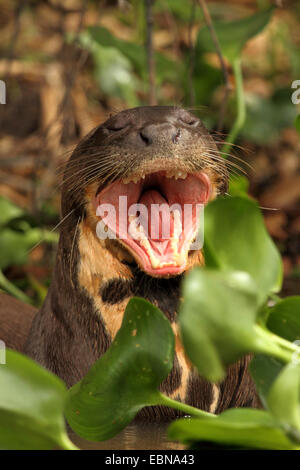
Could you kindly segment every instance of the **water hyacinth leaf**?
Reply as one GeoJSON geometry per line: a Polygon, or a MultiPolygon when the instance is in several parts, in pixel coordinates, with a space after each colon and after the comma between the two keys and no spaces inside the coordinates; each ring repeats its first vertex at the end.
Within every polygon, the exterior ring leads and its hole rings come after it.
{"type": "Polygon", "coordinates": [[[168,432],[170,438],[188,444],[199,442],[203,441],[232,446],[238,446],[244,448],[260,449],[299,450],[300,447],[296,445],[287,437],[274,418],[267,412],[262,410],[248,409],[237,409],[228,410],[220,414],[217,418],[212,420],[204,419],[181,419],[174,422],[170,425],[168,432]]]}
{"type": "Polygon", "coordinates": [[[217,266],[222,270],[235,270],[248,272],[257,284],[259,293],[260,301],[264,301],[270,292],[276,292],[281,289],[282,279],[282,265],[280,255],[277,249],[266,230],[261,213],[256,202],[244,197],[234,197],[230,198],[220,198],[208,204],[205,210],[204,245],[205,258],[207,267],[217,266]]]}
{"type": "Polygon", "coordinates": [[[285,366],[278,375],[271,388],[267,398],[267,402],[268,408],[272,414],[281,424],[287,433],[299,443],[300,443],[300,361],[296,362],[292,362],[285,366]]]}
{"type": "Polygon", "coordinates": [[[135,297],[128,303],[121,327],[108,351],[95,363],[83,380],[70,389],[66,410],[66,416],[70,425],[75,432],[86,439],[98,441],[108,439],[123,429],[135,416],[142,407],[160,403],[159,385],[171,370],[173,362],[174,346],[174,336],[169,322],[162,312],[147,301],[135,297]]]}
{"type": "Polygon", "coordinates": [[[186,278],[183,285],[183,292],[184,300],[180,309],[179,321],[183,343],[188,356],[197,368],[200,374],[212,382],[218,381],[224,378],[226,366],[255,348],[255,336],[254,327],[258,299],[256,285],[247,273],[239,272],[230,272],[224,273],[216,270],[202,269],[198,268],[193,270],[186,278]]]}
{"type": "Polygon", "coordinates": [[[248,197],[249,184],[249,180],[244,176],[241,175],[230,178],[229,185],[229,194],[232,196],[248,197]]]}
{"type": "MultiPolygon", "coordinates": [[[[229,22],[219,21],[214,21],[214,28],[216,32],[223,55],[232,63],[235,59],[239,57],[247,41],[262,31],[271,19],[273,9],[272,7],[247,17],[229,22]]],[[[206,26],[201,29],[198,34],[196,45],[197,56],[201,54],[201,52],[215,52],[216,50],[208,27],[206,26]]]]}
{"type": "Polygon", "coordinates": [[[6,364],[0,365],[0,448],[17,450],[30,449],[51,449],[59,447],[69,449],[75,448],[69,440],[66,434],[63,413],[67,391],[62,381],[26,357],[14,351],[6,350],[6,364]]]}
{"type": "Polygon", "coordinates": [[[292,342],[296,341],[300,341],[300,296],[292,296],[278,302],[277,304],[269,309],[269,314],[267,322],[267,326],[269,330],[278,335],[292,342]]]}
{"type": "Polygon", "coordinates": [[[272,357],[261,354],[255,354],[250,364],[250,371],[253,378],[255,382],[256,388],[259,395],[261,401],[265,408],[267,408],[267,397],[272,385],[277,377],[284,366],[281,362],[272,357]]]}

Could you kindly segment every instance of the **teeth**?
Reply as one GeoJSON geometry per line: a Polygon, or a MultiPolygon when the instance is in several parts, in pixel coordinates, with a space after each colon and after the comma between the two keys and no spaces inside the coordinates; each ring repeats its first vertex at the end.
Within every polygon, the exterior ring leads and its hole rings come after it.
{"type": "Polygon", "coordinates": [[[128,230],[131,237],[137,240],[141,240],[140,241],[146,238],[146,237],[143,226],[140,224],[137,225],[138,219],[138,217],[131,215],[128,218],[129,223],[129,227],[128,230]]]}
{"type": "Polygon", "coordinates": [[[187,177],[187,173],[186,172],[178,171],[167,171],[166,173],[166,177],[169,178],[181,179],[185,179],[187,177]]]}
{"type": "MultiPolygon", "coordinates": [[[[172,179],[170,178],[179,179],[186,179],[188,173],[181,171],[177,170],[179,171],[166,171],[166,177],[172,179]]],[[[137,177],[131,176],[123,179],[123,184],[128,184],[132,182],[136,184],[142,180],[144,180],[146,176],[147,175],[143,174],[140,176],[135,176],[137,177]]]]}
{"type": "MultiPolygon", "coordinates": [[[[140,181],[141,178],[137,176],[138,177],[132,177],[124,178],[123,181],[124,184],[130,184],[128,183],[132,182],[136,184],[140,181]]],[[[144,179],[145,177],[143,174],[142,178],[144,179]]]]}

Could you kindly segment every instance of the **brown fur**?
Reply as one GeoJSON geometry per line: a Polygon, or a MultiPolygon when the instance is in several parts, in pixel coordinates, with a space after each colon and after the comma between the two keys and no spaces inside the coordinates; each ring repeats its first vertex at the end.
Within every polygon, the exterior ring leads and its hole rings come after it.
{"type": "MultiPolygon", "coordinates": [[[[209,177],[213,187],[212,198],[226,190],[227,174],[225,162],[217,157],[217,148],[202,124],[190,114],[178,108],[164,107],[151,107],[125,111],[115,116],[89,134],[78,146],[67,165],[62,192],[62,216],[66,218],[62,225],[55,268],[51,285],[45,303],[34,319],[25,349],[27,354],[63,379],[69,387],[82,378],[91,366],[108,348],[120,327],[126,305],[132,296],[141,296],[160,308],[170,321],[176,337],[176,348],[173,369],[161,386],[162,390],[170,396],[206,410],[219,412],[230,406],[256,406],[256,396],[254,386],[247,369],[249,358],[245,358],[229,368],[225,381],[219,385],[211,384],[199,377],[184,353],[176,322],[182,275],[171,278],[155,278],[145,274],[132,253],[117,240],[99,240],[96,235],[97,218],[92,203],[95,193],[120,177],[142,174],[146,170],[159,171],[163,169],[181,169],[188,172],[205,171],[209,177]],[[145,129],[150,129],[156,140],[152,145],[147,145],[140,135],[145,129]],[[179,142],[170,140],[173,130],[177,128],[181,130],[179,142]]],[[[140,417],[155,419],[171,418],[177,415],[177,411],[161,407],[147,407],[140,413],[140,417]]],[[[190,252],[186,271],[205,262],[201,251],[190,252]]]]}
{"type": "Polygon", "coordinates": [[[31,326],[32,321],[36,313],[36,309],[35,308],[20,301],[4,293],[0,293],[0,340],[4,341],[7,348],[10,348],[18,351],[22,351],[31,326]]]}

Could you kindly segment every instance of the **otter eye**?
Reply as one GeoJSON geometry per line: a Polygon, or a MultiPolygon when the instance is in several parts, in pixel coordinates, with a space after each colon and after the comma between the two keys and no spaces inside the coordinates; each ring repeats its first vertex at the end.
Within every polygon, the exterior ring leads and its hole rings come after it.
{"type": "Polygon", "coordinates": [[[127,126],[123,126],[124,125],[120,126],[107,126],[106,128],[111,131],[120,131],[126,127],[127,126]]]}
{"type": "Polygon", "coordinates": [[[183,117],[180,117],[180,121],[184,123],[184,124],[192,127],[196,127],[198,125],[199,121],[199,119],[191,117],[192,116],[187,116],[183,117]]]}
{"type": "Polygon", "coordinates": [[[118,122],[114,122],[107,124],[106,129],[110,130],[111,131],[120,131],[124,129],[129,126],[130,123],[128,122],[120,122],[116,121],[118,122]]]}

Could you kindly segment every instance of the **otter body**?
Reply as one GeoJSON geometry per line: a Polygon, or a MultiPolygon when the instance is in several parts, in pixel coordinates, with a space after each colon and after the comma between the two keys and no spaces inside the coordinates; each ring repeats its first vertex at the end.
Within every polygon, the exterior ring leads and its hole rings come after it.
{"type": "MultiPolygon", "coordinates": [[[[102,203],[116,204],[116,197],[126,195],[134,202],[143,201],[148,208],[149,203],[163,200],[168,203],[193,203],[194,199],[204,204],[226,190],[227,170],[212,138],[198,119],[184,110],[174,107],[141,107],[119,113],[91,132],[76,148],[66,167],[62,192],[62,223],[56,263],[51,286],[44,304],[33,320],[24,352],[62,378],[69,387],[80,380],[94,363],[108,348],[120,327],[126,305],[132,296],[143,297],[161,309],[170,321],[176,338],[176,347],[173,369],[161,386],[162,390],[171,397],[212,412],[219,412],[230,406],[256,406],[255,389],[247,369],[248,357],[230,367],[225,381],[218,385],[208,383],[198,375],[185,355],[180,340],[176,320],[180,294],[180,283],[186,271],[204,262],[201,250],[189,251],[190,240],[182,239],[175,247],[173,237],[169,248],[161,256],[159,241],[150,239],[150,245],[131,239],[130,235],[122,239],[115,238],[99,239],[97,232],[98,217],[96,210],[102,203]]],[[[141,415],[157,419],[173,417],[176,411],[162,407],[143,409],[141,415]]]]}

